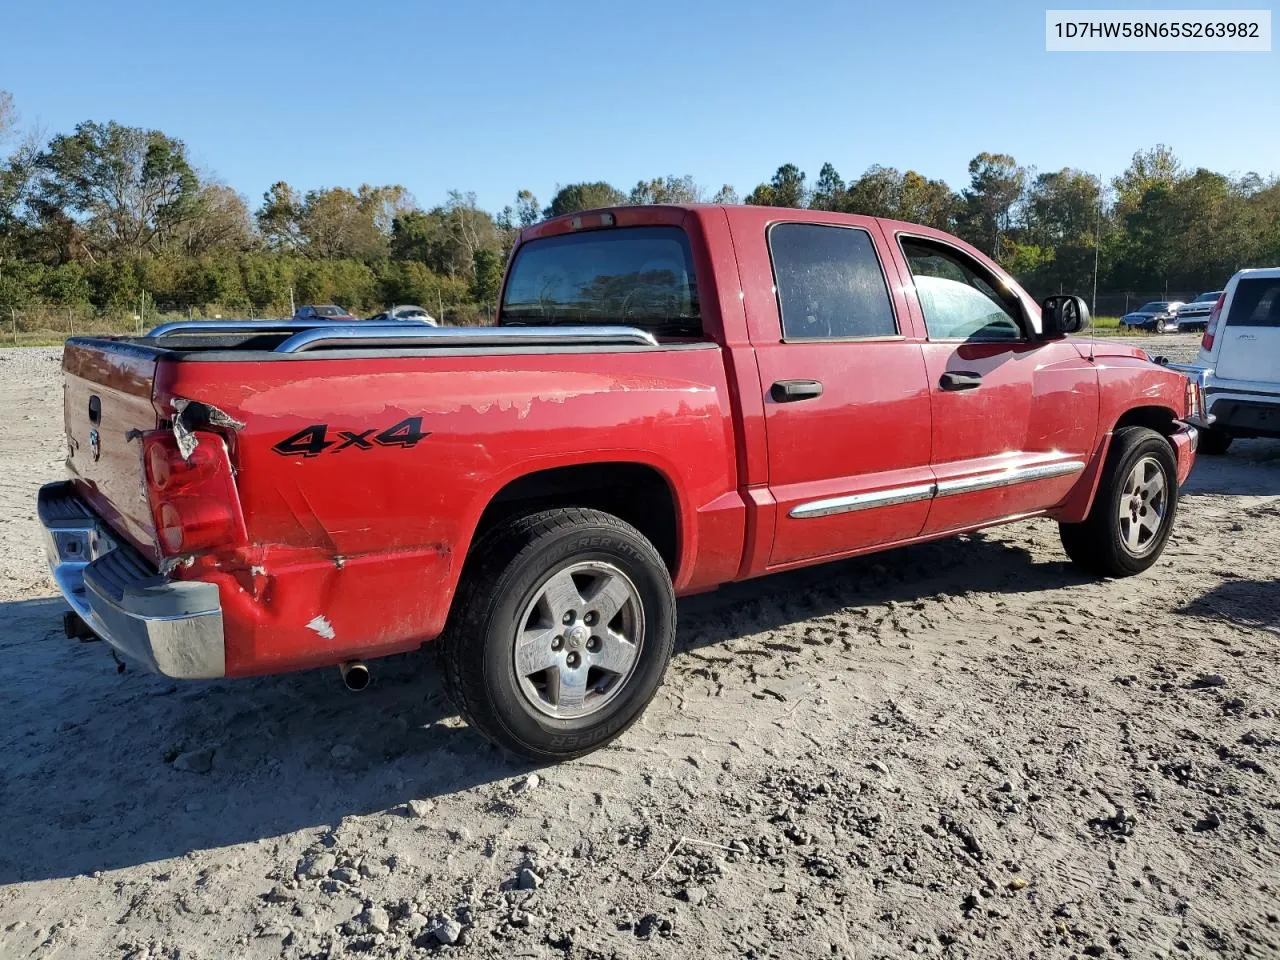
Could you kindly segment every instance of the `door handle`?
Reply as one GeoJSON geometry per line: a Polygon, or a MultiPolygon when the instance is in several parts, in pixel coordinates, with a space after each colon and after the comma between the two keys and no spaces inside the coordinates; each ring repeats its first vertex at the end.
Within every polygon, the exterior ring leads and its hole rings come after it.
{"type": "Polygon", "coordinates": [[[780,403],[792,402],[819,397],[824,390],[820,381],[798,379],[777,381],[771,386],[770,395],[775,402],[780,403]]]}
{"type": "Polygon", "coordinates": [[[1251,341],[1256,340],[1256,336],[1247,334],[1242,334],[1238,336],[1238,340],[1244,341],[1246,340],[1251,341]]]}
{"type": "Polygon", "coordinates": [[[968,371],[945,372],[940,379],[940,387],[945,390],[955,391],[976,389],[981,385],[982,375],[979,373],[968,371]]]}

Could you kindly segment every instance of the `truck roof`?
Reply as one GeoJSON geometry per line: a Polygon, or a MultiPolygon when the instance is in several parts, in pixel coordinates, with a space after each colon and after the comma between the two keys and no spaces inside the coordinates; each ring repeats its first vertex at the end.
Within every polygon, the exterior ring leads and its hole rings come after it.
{"type": "Polygon", "coordinates": [[[769,220],[785,220],[789,222],[841,224],[865,227],[872,223],[879,223],[888,237],[896,233],[907,233],[920,237],[935,239],[960,248],[979,258],[980,262],[992,263],[988,256],[952,234],[929,226],[881,217],[801,208],[729,204],[692,203],[688,204],[632,205],[597,208],[560,215],[522,229],[518,237],[517,246],[531,240],[578,230],[607,229],[612,227],[656,224],[679,225],[687,214],[705,218],[719,210],[731,221],[738,219],[758,220],[762,214],[769,220]]]}
{"type": "Polygon", "coordinates": [[[895,229],[947,238],[951,243],[956,239],[944,231],[923,225],[881,217],[803,208],[762,206],[741,204],[688,203],[683,204],[623,205],[578,211],[547,219],[521,230],[521,240],[563,232],[564,228],[577,229],[652,222],[672,222],[673,214],[684,213],[704,214],[721,209],[732,218],[750,210],[754,216],[761,212],[773,213],[777,218],[795,222],[822,222],[829,223],[845,221],[864,225],[871,220],[895,229]],[[610,215],[615,218],[614,224],[601,224],[599,218],[603,215],[610,215]]]}

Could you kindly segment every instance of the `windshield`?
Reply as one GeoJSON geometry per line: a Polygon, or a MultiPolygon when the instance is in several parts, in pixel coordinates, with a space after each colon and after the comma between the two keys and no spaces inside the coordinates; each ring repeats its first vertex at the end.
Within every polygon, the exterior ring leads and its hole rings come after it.
{"type": "Polygon", "coordinates": [[[1151,313],[1163,311],[1168,307],[1168,302],[1151,302],[1142,306],[1135,312],[1144,313],[1151,313]]]}
{"type": "Polygon", "coordinates": [[[701,335],[701,322],[691,253],[687,235],[679,227],[655,226],[592,231],[535,239],[519,247],[505,284],[499,325],[588,324],[612,324],[642,327],[670,335],[701,335]]]}
{"type": "Polygon", "coordinates": [[[345,311],[341,308],[335,305],[322,305],[315,308],[316,314],[327,317],[345,316],[345,311]]]}
{"type": "Polygon", "coordinates": [[[1205,293],[1196,298],[1195,303],[1212,302],[1216,301],[1220,295],[1220,292],[1215,292],[1211,293],[1205,293]]]}

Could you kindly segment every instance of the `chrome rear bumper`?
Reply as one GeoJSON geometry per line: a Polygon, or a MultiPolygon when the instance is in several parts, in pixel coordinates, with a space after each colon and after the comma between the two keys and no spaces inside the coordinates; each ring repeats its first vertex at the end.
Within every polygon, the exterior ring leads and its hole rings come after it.
{"type": "Polygon", "coordinates": [[[225,676],[223,620],[217,587],[209,582],[173,580],[158,573],[132,547],[120,541],[76,493],[70,482],[47,484],[39,491],[38,508],[51,570],[62,596],[91,629],[126,657],[150,670],[175,678],[212,678],[225,676]]]}

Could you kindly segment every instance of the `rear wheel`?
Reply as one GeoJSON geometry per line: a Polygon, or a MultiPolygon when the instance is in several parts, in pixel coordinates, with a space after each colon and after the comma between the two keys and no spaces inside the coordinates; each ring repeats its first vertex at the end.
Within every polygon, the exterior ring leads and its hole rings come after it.
{"type": "Polygon", "coordinates": [[[1219,429],[1209,428],[1200,431],[1197,447],[1199,453],[1210,456],[1219,456],[1225,454],[1233,441],[1233,436],[1219,429]]]}
{"type": "Polygon", "coordinates": [[[455,602],[455,613],[440,643],[447,690],[466,719],[496,742],[527,759],[543,762],[568,759],[592,751],[616,737],[640,716],[661,683],[675,641],[674,591],[664,562],[652,544],[632,526],[611,515],[595,510],[569,508],[545,511],[508,521],[486,535],[467,562],[467,573],[455,602]]]}
{"type": "Polygon", "coordinates": [[[1154,329],[1157,334],[1162,334],[1168,331],[1168,327],[1165,321],[1161,319],[1156,321],[1155,324],[1154,329]]]}
{"type": "Polygon", "coordinates": [[[1167,542],[1175,517],[1178,498],[1176,464],[1173,450],[1167,439],[1153,430],[1137,426],[1121,428],[1114,433],[1095,499],[1089,514],[1082,523],[1059,525],[1063,546],[1074,564],[1093,573],[1116,577],[1130,576],[1146,570],[1158,560],[1167,542]]]}

